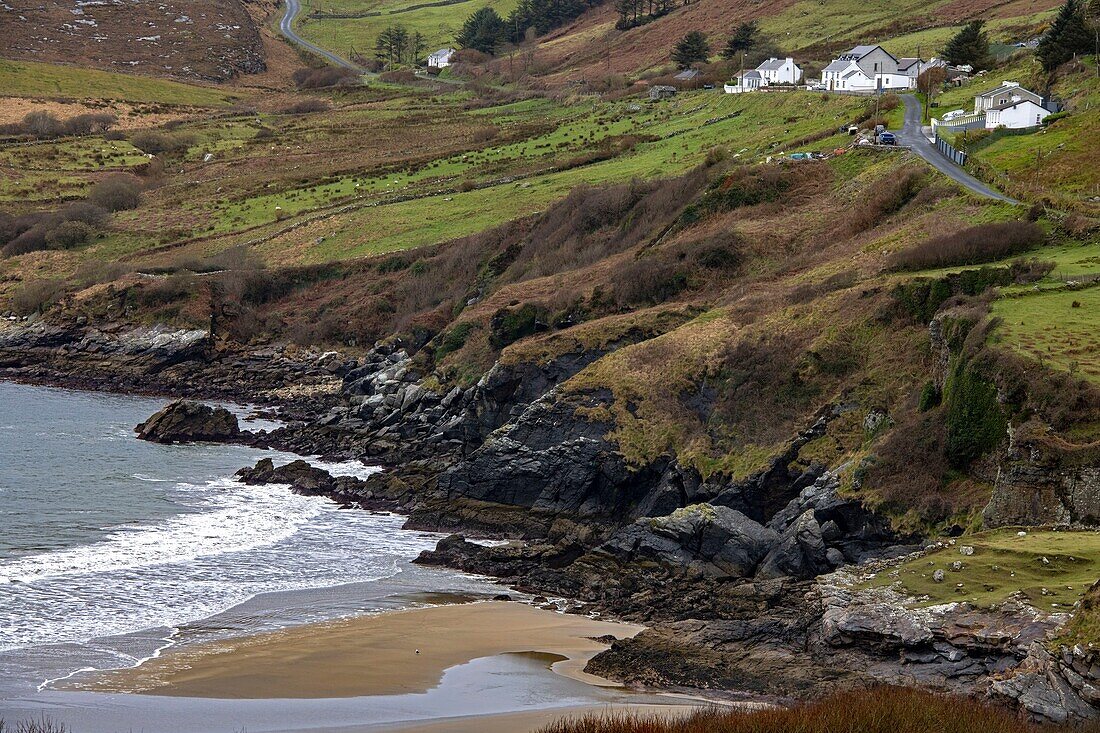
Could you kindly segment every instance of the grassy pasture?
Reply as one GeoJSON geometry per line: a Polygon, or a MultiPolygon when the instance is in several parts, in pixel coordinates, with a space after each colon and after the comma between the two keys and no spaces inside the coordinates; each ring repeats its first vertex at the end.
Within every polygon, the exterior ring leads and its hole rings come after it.
{"type": "Polygon", "coordinates": [[[0,60],[0,95],[16,97],[118,100],[130,102],[156,103],[171,106],[226,107],[240,97],[216,88],[134,75],[43,63],[0,60]]]}
{"type": "Polygon", "coordinates": [[[307,0],[303,5],[303,13],[297,22],[297,30],[302,37],[326,48],[345,54],[354,50],[365,55],[372,55],[378,33],[389,25],[403,25],[411,32],[418,31],[424,35],[429,46],[424,55],[440,47],[452,45],[466,17],[483,6],[491,6],[505,18],[517,4],[517,0],[461,0],[444,4],[432,4],[416,0],[307,0]],[[360,17],[322,17],[326,14],[355,15],[360,17]],[[308,17],[316,12],[320,17],[308,17]]]}
{"type": "Polygon", "coordinates": [[[894,586],[916,597],[920,606],[965,601],[985,607],[1008,600],[1012,594],[1021,593],[1039,609],[1068,611],[1100,575],[1100,532],[1058,532],[1030,529],[1024,537],[1018,537],[1015,527],[958,538],[955,545],[950,545],[876,575],[866,584],[871,587],[894,586]],[[932,578],[936,570],[944,570],[945,580],[937,584],[932,578]],[[964,546],[974,547],[973,555],[964,557],[959,550],[964,546]],[[957,571],[951,567],[955,561],[962,562],[962,569],[957,571]]]}

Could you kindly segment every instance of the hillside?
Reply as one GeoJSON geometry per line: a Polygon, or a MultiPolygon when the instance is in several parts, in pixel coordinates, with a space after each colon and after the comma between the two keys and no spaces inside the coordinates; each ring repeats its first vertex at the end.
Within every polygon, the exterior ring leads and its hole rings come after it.
{"type": "MultiPolygon", "coordinates": [[[[772,4],[693,3],[640,27],[611,34],[613,11],[602,5],[534,42],[531,75],[508,73],[508,57],[459,64],[433,79],[402,69],[361,76],[294,62],[285,47],[267,76],[216,85],[32,61],[0,61],[4,93],[21,106],[0,120],[0,376],[33,382],[269,403],[289,419],[274,435],[238,439],[309,455],[372,459],[391,468],[364,480],[315,474],[296,489],[358,507],[406,512],[411,527],[523,539],[491,548],[451,536],[421,560],[503,578],[531,593],[573,599],[577,609],[641,621],[652,628],[591,660],[595,672],[639,686],[721,689],[801,699],[838,686],[902,683],[991,697],[1052,721],[1095,717],[1091,615],[1066,624],[1074,604],[1091,613],[1099,573],[1100,343],[1096,342],[1100,251],[1096,168],[1091,162],[1100,91],[1091,57],[1042,75],[1030,49],[997,48],[998,68],[938,94],[939,110],[969,107],[975,94],[1009,78],[1048,91],[1065,111],[1040,129],[950,136],[968,154],[967,171],[1015,200],[978,195],[903,146],[857,146],[847,127],[900,126],[903,100],[795,90],[735,95],[702,88],[651,101],[647,83],[669,72],[668,49],[687,29],[726,27],[750,18],[813,65],[852,43],[873,39],[902,54],[941,44],[961,22],[982,13],[996,42],[1031,38],[1050,16],[1050,2],[890,6],[834,0],[772,4]]],[[[315,3],[297,27],[311,41],[346,54],[394,15],[445,43],[440,17],[466,6],[315,3]]],[[[243,480],[294,484],[300,477],[261,461],[243,480]]]]}

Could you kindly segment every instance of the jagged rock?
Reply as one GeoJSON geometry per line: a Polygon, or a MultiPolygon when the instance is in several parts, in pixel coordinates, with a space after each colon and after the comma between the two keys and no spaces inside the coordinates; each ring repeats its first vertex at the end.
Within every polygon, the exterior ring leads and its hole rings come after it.
{"type": "Polygon", "coordinates": [[[944,582],[945,578],[945,574],[942,569],[938,569],[933,572],[932,576],[933,582],[938,583],[944,582]]]}
{"type": "Polygon", "coordinates": [[[298,493],[309,494],[319,494],[332,491],[335,486],[335,480],[329,472],[312,466],[305,460],[296,460],[276,468],[270,458],[260,460],[254,467],[241,469],[236,475],[244,483],[258,485],[272,483],[281,483],[290,484],[298,493]]]}
{"type": "Polygon", "coordinates": [[[177,443],[207,441],[224,441],[238,437],[241,433],[237,419],[229,410],[221,407],[213,407],[200,403],[187,400],[178,400],[171,403],[144,422],[134,428],[140,439],[161,443],[177,443]]]}
{"type": "Polygon", "coordinates": [[[677,571],[695,569],[706,574],[735,577],[750,576],[760,561],[778,539],[778,534],[732,509],[704,504],[688,506],[663,517],[641,519],[617,532],[598,549],[624,562],[656,563],[677,571]]]}
{"type": "Polygon", "coordinates": [[[765,578],[774,578],[785,576],[804,578],[812,577],[828,570],[830,565],[826,556],[826,548],[823,540],[821,527],[817,521],[812,510],[806,510],[783,534],[761,564],[757,572],[758,576],[765,578]]]}

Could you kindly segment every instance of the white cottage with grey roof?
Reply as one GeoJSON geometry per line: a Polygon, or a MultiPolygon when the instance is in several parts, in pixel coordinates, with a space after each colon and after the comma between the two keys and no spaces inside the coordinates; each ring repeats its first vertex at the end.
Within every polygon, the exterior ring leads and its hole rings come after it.
{"type": "Polygon", "coordinates": [[[760,73],[765,84],[796,84],[802,79],[802,69],[795,63],[794,59],[789,57],[782,59],[772,57],[760,64],[756,69],[760,73]]]}

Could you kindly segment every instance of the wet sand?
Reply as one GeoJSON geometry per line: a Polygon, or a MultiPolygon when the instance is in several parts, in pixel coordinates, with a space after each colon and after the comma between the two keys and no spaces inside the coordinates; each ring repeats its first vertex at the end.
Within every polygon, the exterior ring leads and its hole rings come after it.
{"type": "Polygon", "coordinates": [[[133,669],[112,672],[73,682],[66,688],[106,692],[127,692],[197,698],[242,699],[303,699],[355,697],[425,692],[438,684],[445,670],[475,659],[508,653],[539,652],[564,657],[551,667],[560,674],[594,685],[612,684],[582,671],[588,660],[607,646],[591,638],[607,635],[623,638],[635,635],[644,627],[603,621],[537,609],[520,603],[495,601],[399,611],[320,624],[314,624],[220,642],[190,646],[168,652],[133,669]]]}

